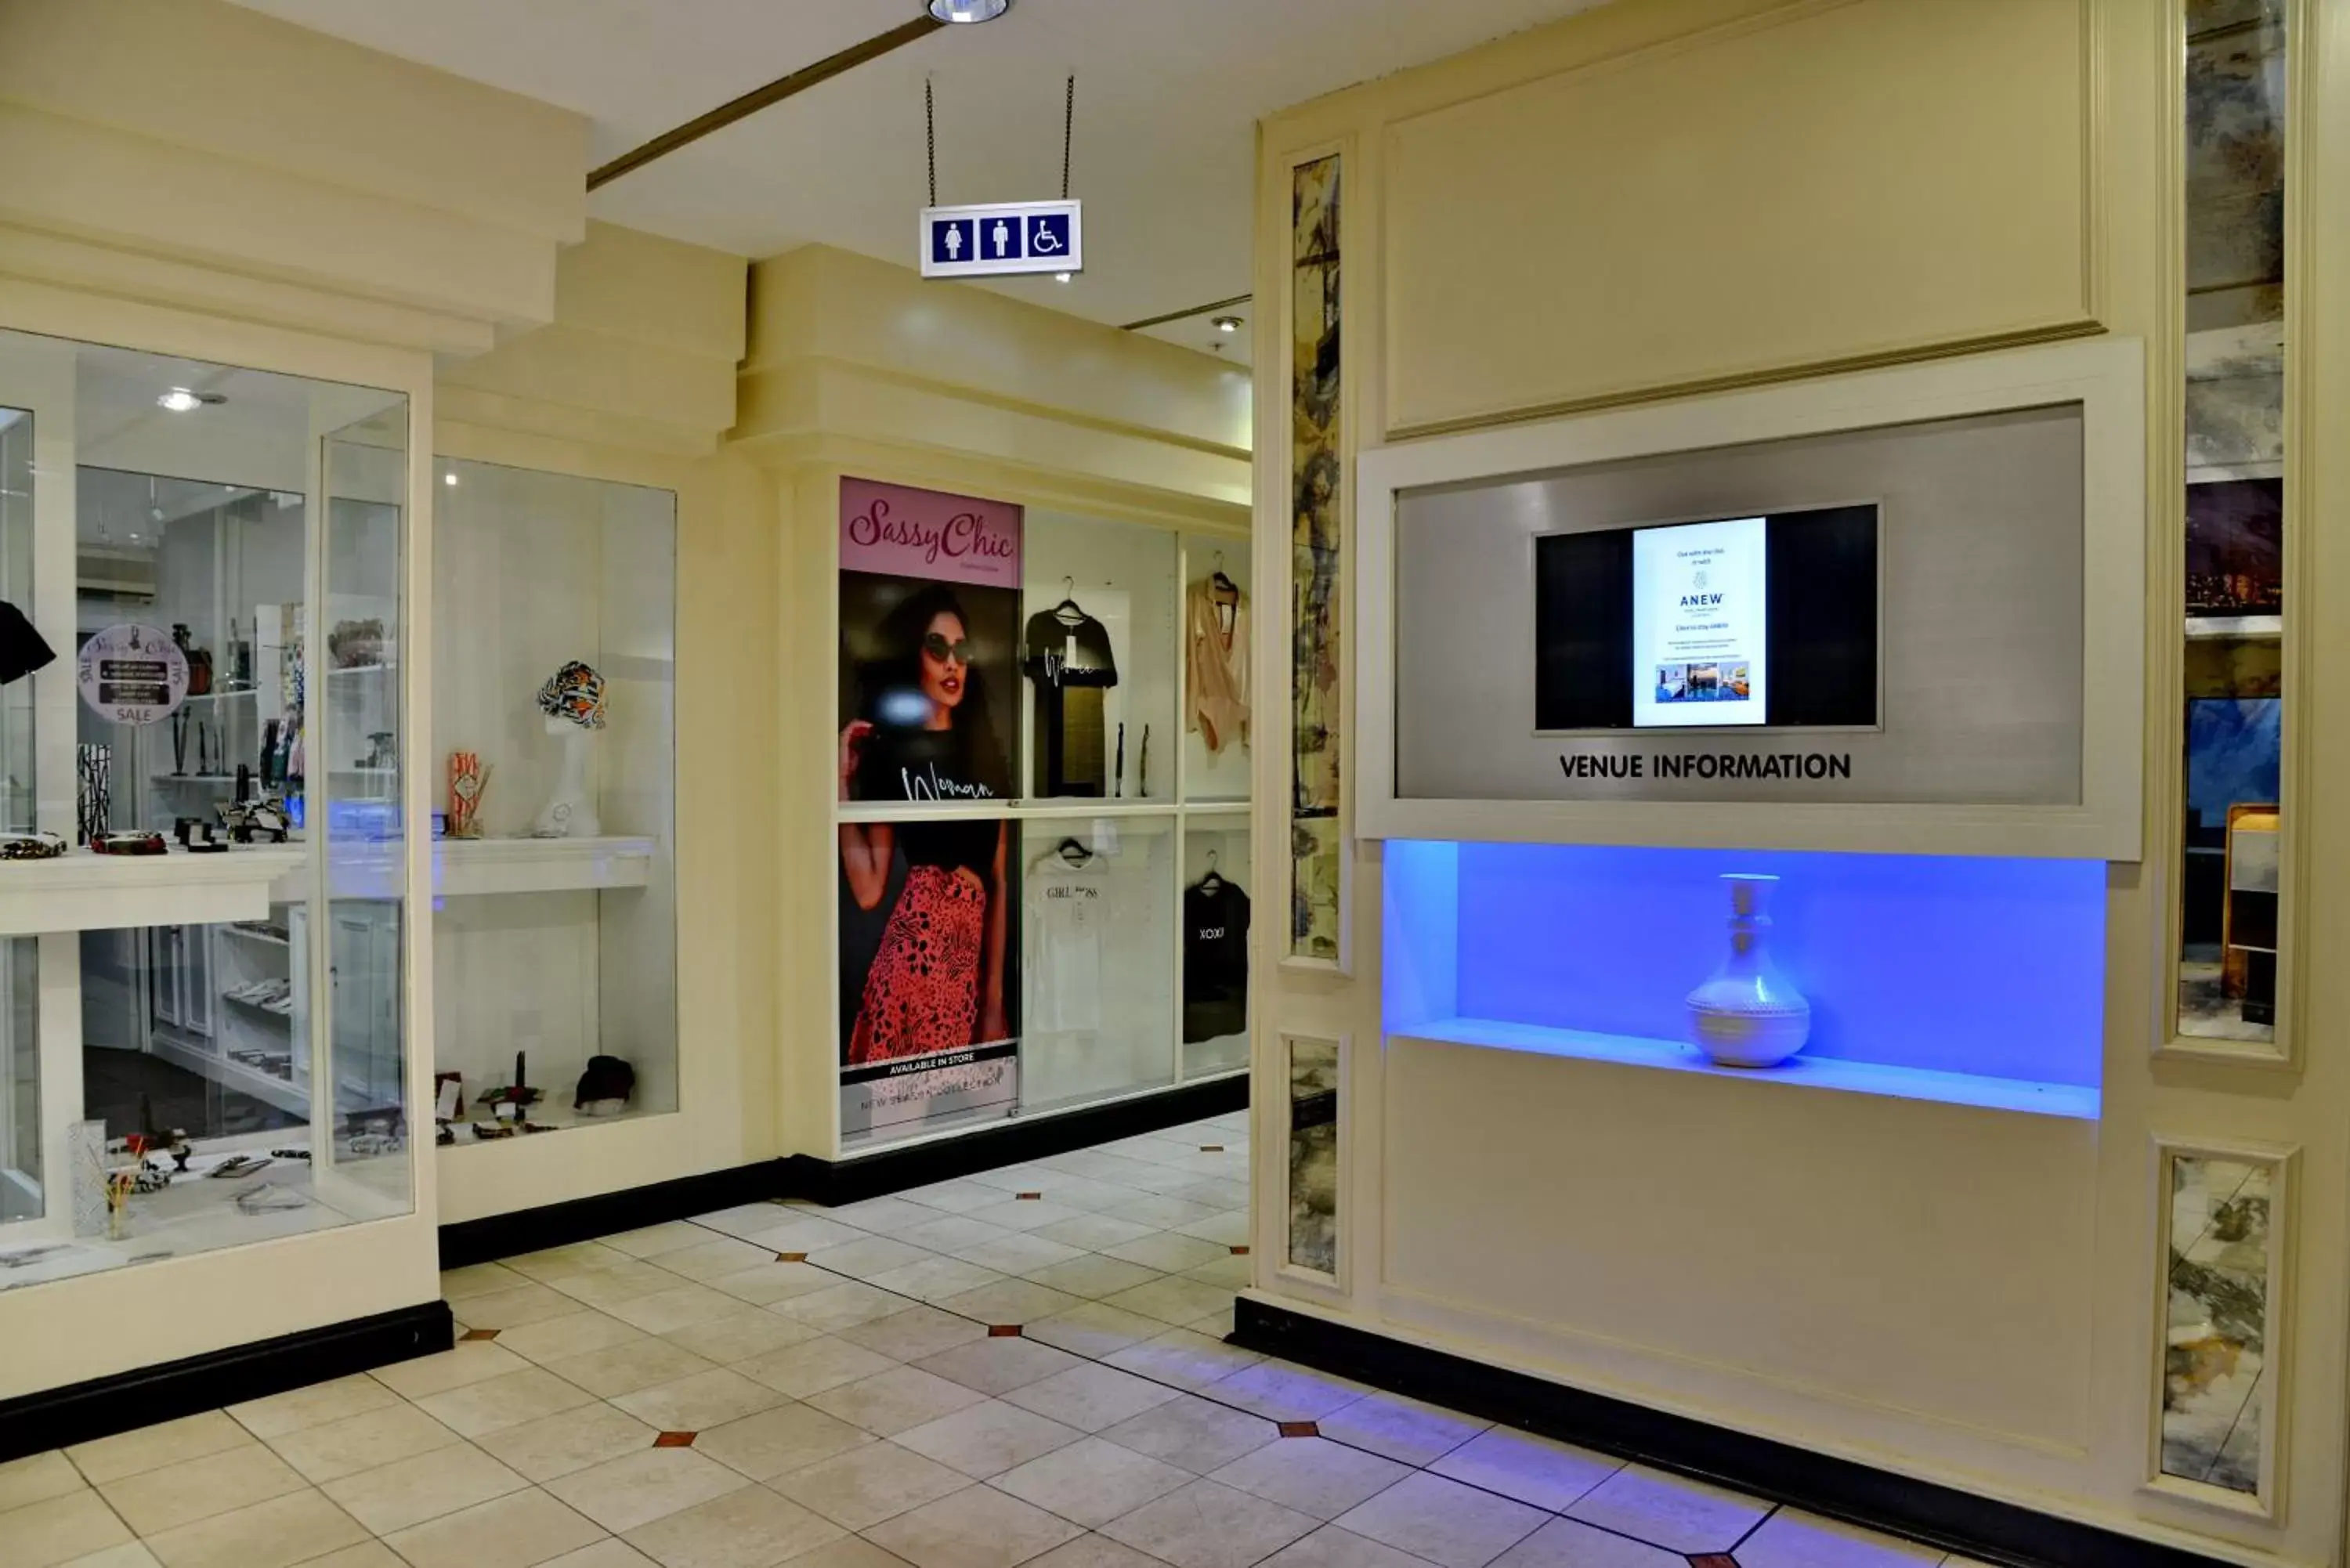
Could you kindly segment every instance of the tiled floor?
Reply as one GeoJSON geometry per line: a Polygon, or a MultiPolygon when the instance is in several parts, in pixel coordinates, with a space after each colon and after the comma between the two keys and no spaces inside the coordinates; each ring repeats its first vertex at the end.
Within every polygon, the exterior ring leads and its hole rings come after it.
{"type": "Polygon", "coordinates": [[[444,1282],[464,1340],[452,1352],[0,1466],[0,1568],[1882,1568],[1946,1561],[1938,1553],[1386,1395],[1225,1345],[1234,1290],[1246,1280],[1246,1116],[1236,1115],[837,1210],[760,1203],[450,1273],[444,1282]]]}

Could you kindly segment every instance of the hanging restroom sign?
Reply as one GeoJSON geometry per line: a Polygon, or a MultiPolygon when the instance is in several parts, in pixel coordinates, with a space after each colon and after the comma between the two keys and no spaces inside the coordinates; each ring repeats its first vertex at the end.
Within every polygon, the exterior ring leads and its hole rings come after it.
{"type": "Polygon", "coordinates": [[[967,277],[1025,274],[1074,273],[1082,270],[1082,202],[1077,200],[1052,201],[927,208],[921,213],[921,274],[926,277],[967,277]]]}

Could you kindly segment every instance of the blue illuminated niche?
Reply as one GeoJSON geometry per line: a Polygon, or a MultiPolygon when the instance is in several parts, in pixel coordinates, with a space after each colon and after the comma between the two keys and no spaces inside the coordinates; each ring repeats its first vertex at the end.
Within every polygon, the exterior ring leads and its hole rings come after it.
{"type": "Polygon", "coordinates": [[[2010,1106],[2043,1089],[2059,1114],[2093,1116],[2102,1072],[2106,868],[2100,861],[1389,841],[1386,847],[1383,982],[1387,1031],[1657,1064],[1698,1065],[1703,1060],[1686,1049],[1684,995],[1718,966],[1726,950],[1725,871],[1778,875],[1772,942],[1778,963],[1813,1003],[1812,1034],[1794,1065],[1808,1081],[1919,1097],[2010,1106]]]}

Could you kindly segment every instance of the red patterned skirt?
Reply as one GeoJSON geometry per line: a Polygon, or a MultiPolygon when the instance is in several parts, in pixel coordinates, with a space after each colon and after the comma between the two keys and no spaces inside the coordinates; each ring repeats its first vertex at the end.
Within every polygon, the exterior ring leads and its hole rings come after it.
{"type": "Polygon", "coordinates": [[[913,866],[889,919],[868,975],[849,1047],[848,1063],[855,1065],[967,1047],[972,1044],[979,996],[980,965],[988,895],[977,880],[943,866],[913,866]]]}

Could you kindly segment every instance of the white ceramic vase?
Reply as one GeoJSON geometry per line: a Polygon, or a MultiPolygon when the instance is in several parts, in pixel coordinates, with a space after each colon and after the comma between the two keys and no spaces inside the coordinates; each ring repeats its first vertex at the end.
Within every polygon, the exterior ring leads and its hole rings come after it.
{"type": "Polygon", "coordinates": [[[1731,896],[1730,954],[1716,973],[1687,995],[1692,1042],[1718,1064],[1744,1068],[1774,1067],[1798,1053],[1807,1039],[1811,1012],[1809,1002],[1777,969],[1769,956],[1767,939],[1772,924],[1766,907],[1777,877],[1731,873],[1721,878],[1731,896]]]}
{"type": "Polygon", "coordinates": [[[591,837],[600,835],[600,821],[587,780],[591,732],[560,718],[546,721],[547,732],[563,739],[561,771],[553,794],[535,820],[531,836],[543,838],[591,837]]]}

